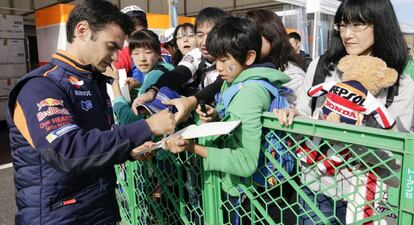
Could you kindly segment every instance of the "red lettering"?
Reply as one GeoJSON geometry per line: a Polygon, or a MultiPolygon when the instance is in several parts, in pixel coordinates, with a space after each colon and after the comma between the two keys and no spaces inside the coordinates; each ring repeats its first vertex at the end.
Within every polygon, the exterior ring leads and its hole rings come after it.
{"type": "Polygon", "coordinates": [[[43,129],[50,124],[50,120],[40,123],[39,127],[42,129],[43,129]]]}
{"type": "Polygon", "coordinates": [[[350,112],[342,109],[342,111],[343,115],[348,116],[349,116],[350,112]]]}
{"type": "Polygon", "coordinates": [[[355,118],[357,117],[355,112],[351,110],[352,111],[346,110],[337,105],[335,105],[331,102],[328,99],[325,103],[325,106],[333,111],[335,111],[339,114],[345,116],[353,118],[355,118]]]}
{"type": "Polygon", "coordinates": [[[331,109],[335,108],[334,107],[333,104],[329,101],[326,101],[326,106],[331,109]]]}
{"type": "Polygon", "coordinates": [[[341,114],[343,113],[341,113],[342,109],[338,107],[340,106],[335,105],[334,108],[334,110],[341,114]]]}

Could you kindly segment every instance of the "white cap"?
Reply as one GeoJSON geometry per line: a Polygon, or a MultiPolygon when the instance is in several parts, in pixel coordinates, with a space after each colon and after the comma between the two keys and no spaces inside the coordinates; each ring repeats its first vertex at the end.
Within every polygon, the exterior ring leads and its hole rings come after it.
{"type": "Polygon", "coordinates": [[[139,6],[133,5],[129,5],[131,6],[127,6],[122,9],[121,12],[125,14],[129,12],[136,11],[141,11],[145,13],[145,11],[141,8],[139,6]]]}
{"type": "Polygon", "coordinates": [[[170,42],[172,39],[173,41],[173,36],[175,29],[175,27],[170,27],[160,34],[160,43],[163,44],[170,42]]]}

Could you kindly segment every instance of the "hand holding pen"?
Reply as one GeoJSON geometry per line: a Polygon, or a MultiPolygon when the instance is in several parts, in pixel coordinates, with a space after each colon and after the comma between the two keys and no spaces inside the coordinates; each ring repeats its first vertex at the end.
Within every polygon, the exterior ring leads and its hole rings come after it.
{"type": "Polygon", "coordinates": [[[211,106],[206,104],[202,101],[201,100],[198,106],[197,105],[196,112],[197,112],[199,116],[201,121],[205,123],[207,122],[211,122],[215,120],[217,116],[217,112],[214,107],[211,106]]]}

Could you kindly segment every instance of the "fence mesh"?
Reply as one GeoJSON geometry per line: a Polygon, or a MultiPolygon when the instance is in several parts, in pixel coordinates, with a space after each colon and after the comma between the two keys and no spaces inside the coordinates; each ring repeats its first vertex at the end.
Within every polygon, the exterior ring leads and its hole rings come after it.
{"type": "Polygon", "coordinates": [[[262,157],[258,164],[258,170],[253,177],[240,177],[241,184],[237,186],[238,195],[231,195],[222,190],[223,178],[226,174],[216,171],[204,171],[201,158],[187,151],[176,155],[158,149],[157,157],[148,161],[130,162],[117,166],[118,184],[117,194],[123,224],[284,224],[392,224],[409,225],[414,224],[414,135],[359,127],[345,126],[319,121],[297,118],[291,128],[282,127],[270,113],[264,113],[263,118],[263,126],[273,134],[271,139],[267,139],[267,149],[262,149],[262,157]]]}

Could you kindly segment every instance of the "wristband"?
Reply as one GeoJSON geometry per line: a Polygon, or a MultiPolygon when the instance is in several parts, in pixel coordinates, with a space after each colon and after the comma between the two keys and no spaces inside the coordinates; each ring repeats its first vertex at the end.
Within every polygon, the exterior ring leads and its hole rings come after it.
{"type": "Polygon", "coordinates": [[[159,91],[159,89],[157,87],[153,86],[152,85],[149,89],[149,90],[153,90],[155,93],[156,95],[159,91]]]}

